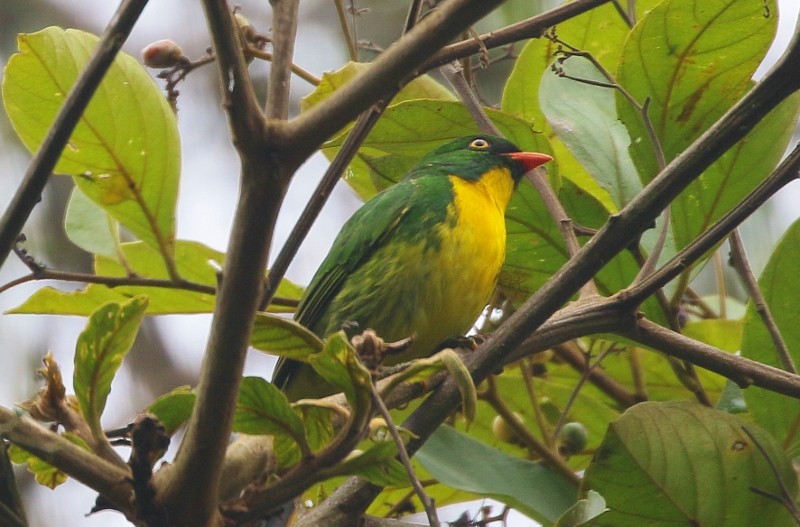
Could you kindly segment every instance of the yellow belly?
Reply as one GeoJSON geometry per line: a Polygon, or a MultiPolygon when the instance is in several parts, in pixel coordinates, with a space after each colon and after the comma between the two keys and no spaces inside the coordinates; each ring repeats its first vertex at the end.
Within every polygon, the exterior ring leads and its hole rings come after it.
{"type": "Polygon", "coordinates": [[[438,251],[426,254],[428,260],[426,267],[434,269],[428,276],[429,283],[425,285],[425,298],[419,299],[411,324],[419,339],[403,360],[431,353],[436,345],[446,339],[464,335],[476,320],[488,302],[494,289],[504,260],[506,235],[504,212],[513,190],[513,181],[506,171],[498,170],[476,182],[450,176],[455,196],[449,216],[456,219],[456,225],[446,222],[438,228],[441,244],[438,251]]]}

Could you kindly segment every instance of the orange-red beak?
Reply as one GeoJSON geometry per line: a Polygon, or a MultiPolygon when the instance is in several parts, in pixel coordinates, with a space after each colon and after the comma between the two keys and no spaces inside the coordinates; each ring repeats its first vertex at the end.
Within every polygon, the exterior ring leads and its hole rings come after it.
{"type": "Polygon", "coordinates": [[[526,172],[531,170],[543,164],[553,160],[553,158],[547,154],[532,152],[512,152],[504,155],[518,162],[524,166],[526,172]]]}

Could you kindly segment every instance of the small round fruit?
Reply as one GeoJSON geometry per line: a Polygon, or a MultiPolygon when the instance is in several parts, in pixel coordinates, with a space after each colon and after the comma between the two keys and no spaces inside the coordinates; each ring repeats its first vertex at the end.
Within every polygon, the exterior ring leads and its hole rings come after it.
{"type": "MultiPolygon", "coordinates": [[[[497,438],[509,444],[520,445],[522,442],[520,437],[508,422],[501,416],[497,414],[492,423],[492,432],[497,438]]],[[[513,413],[520,421],[524,421],[523,416],[515,412],[513,413]]]]}
{"type": "Polygon", "coordinates": [[[585,426],[578,422],[569,422],[564,425],[559,434],[560,449],[560,453],[565,456],[575,455],[581,452],[586,448],[588,441],[588,432],[585,426]]]}

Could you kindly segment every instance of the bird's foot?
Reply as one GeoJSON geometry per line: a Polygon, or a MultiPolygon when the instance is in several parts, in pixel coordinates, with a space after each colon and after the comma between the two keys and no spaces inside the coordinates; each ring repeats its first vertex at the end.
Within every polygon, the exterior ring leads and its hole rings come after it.
{"type": "Polygon", "coordinates": [[[380,366],[388,355],[398,354],[407,350],[413,342],[414,336],[394,342],[388,343],[381,338],[372,330],[368,329],[360,334],[351,337],[351,342],[356,350],[361,361],[371,371],[376,371],[380,366]]]}

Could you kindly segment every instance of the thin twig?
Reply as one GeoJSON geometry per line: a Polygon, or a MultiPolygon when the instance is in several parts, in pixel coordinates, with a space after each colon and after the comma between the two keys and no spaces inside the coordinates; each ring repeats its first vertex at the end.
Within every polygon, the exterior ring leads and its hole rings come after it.
{"type": "Polygon", "coordinates": [[[334,4],[335,6],[339,22],[345,41],[348,51],[349,60],[356,62],[358,61],[358,48],[357,43],[353,37],[350,28],[347,16],[347,8],[345,5],[345,0],[335,0],[334,4]]]}
{"type": "MultiPolygon", "coordinates": [[[[571,340],[552,348],[555,354],[574,369],[587,376],[587,380],[611,398],[624,409],[647,399],[640,394],[632,393],[603,371],[592,367],[588,362],[584,353],[571,340]]],[[[642,370],[633,366],[634,378],[638,377],[635,372],[642,370]]]]}
{"type": "Polygon", "coordinates": [[[416,24],[419,18],[421,11],[423,0],[412,0],[409,9],[404,26],[404,34],[411,30],[416,24]]]}
{"type": "MultiPolygon", "coordinates": [[[[181,279],[177,282],[167,279],[159,279],[136,276],[125,276],[121,277],[96,275],[85,273],[58,271],[45,268],[40,271],[20,277],[0,286],[0,294],[16,286],[34,281],[51,280],[66,282],[91,283],[102,285],[110,288],[123,287],[151,287],[165,289],[175,289],[211,295],[216,295],[216,287],[181,279]]],[[[273,297],[270,305],[292,308],[298,307],[298,300],[284,297],[273,297]]]]}
{"type": "Polygon", "coordinates": [[[456,62],[452,64],[444,65],[439,69],[454,89],[465,106],[478,127],[482,132],[494,135],[501,136],[502,134],[494,124],[483,109],[474,92],[464,77],[461,68],[456,62]]]}
{"type": "Polygon", "coordinates": [[[559,416],[559,418],[553,430],[552,435],[550,440],[554,443],[557,439],[565,423],[569,413],[580,391],[589,378],[591,374],[604,359],[611,352],[615,349],[615,344],[610,344],[597,357],[594,362],[590,362],[591,356],[588,352],[584,355],[587,366],[582,372],[559,416]]]}
{"type": "Polygon", "coordinates": [[[0,268],[4,264],[34,207],[39,201],[45,186],[69,138],[92,97],[141,13],[148,0],[123,0],[104,32],[93,55],[71,89],[65,101],[37,152],[34,156],[18,189],[0,220],[0,268]]]}
{"type": "Polygon", "coordinates": [[[630,13],[624,8],[620,5],[619,0],[612,0],[612,4],[622,19],[627,24],[630,29],[635,25],[635,20],[632,13],[630,13]]]}
{"type": "Polygon", "coordinates": [[[778,496],[754,487],[750,487],[751,491],[760,495],[774,499],[783,505],[790,514],[797,525],[800,525],[800,512],[795,502],[794,493],[790,492],[786,482],[772,458],[761,443],[746,426],[742,426],[743,431],[755,445],[768,464],[780,488],[781,492],[778,496]]]}
{"type": "Polygon", "coordinates": [[[548,449],[555,449],[555,444],[551,438],[551,427],[548,426],[539,403],[539,399],[536,395],[531,370],[533,363],[529,357],[520,362],[520,370],[534,415],[541,434],[545,441],[548,449]]]}
{"type": "Polygon", "coordinates": [[[507,424],[512,430],[515,436],[533,453],[539,456],[545,464],[557,471],[576,487],[580,484],[580,477],[569,467],[561,456],[552,450],[532,434],[516,414],[507,406],[498,393],[494,377],[490,375],[487,379],[487,389],[479,393],[479,398],[488,403],[507,424]]]}
{"type": "Polygon", "coordinates": [[[754,275],[747,259],[746,252],[740,236],[738,230],[734,230],[729,237],[729,242],[731,247],[730,262],[741,278],[753,302],[756,311],[762,319],[772,339],[777,356],[784,369],[792,373],[798,373],[790,352],[785,341],[754,275]]]}
{"type": "MultiPolygon", "coordinates": [[[[574,257],[580,249],[580,245],[577,239],[576,233],[571,219],[553,190],[550,184],[544,169],[538,168],[528,172],[527,177],[537,191],[543,202],[549,214],[558,226],[567,247],[569,258],[574,257]]],[[[590,280],[580,286],[580,297],[596,296],[598,292],[593,280],[590,280]]]]}
{"type": "Polygon", "coordinates": [[[551,27],[611,1],[612,0],[573,0],[543,13],[500,29],[479,35],[477,39],[471,38],[446,46],[427,60],[419,70],[417,74],[421,74],[450,62],[479,53],[482,48],[491,49],[527,39],[541,37],[547,29],[551,27]]]}
{"type": "Polygon", "coordinates": [[[374,383],[370,384],[373,403],[384,420],[390,434],[398,449],[398,455],[408,475],[414,490],[418,498],[423,505],[430,525],[432,527],[440,527],[441,523],[438,517],[435,501],[428,495],[416,474],[403,441],[398,431],[386,406],[380,396],[374,383]]]}
{"type": "MultiPolygon", "coordinates": [[[[319,86],[321,79],[298,65],[292,62],[289,67],[293,73],[313,86],[319,86]]],[[[257,58],[270,62],[272,62],[274,57],[273,53],[257,48],[251,46],[246,49],[247,54],[251,55],[257,58]]]]}

